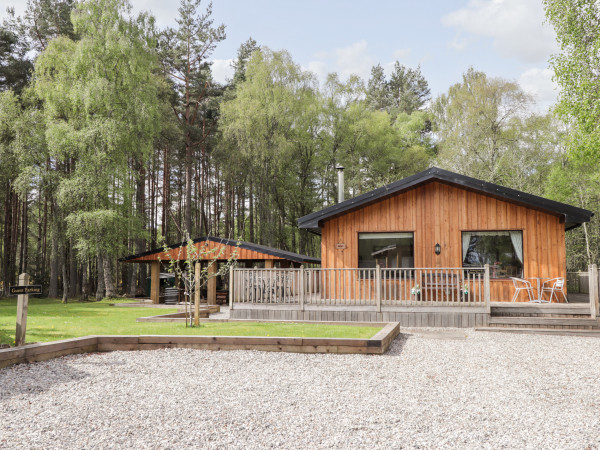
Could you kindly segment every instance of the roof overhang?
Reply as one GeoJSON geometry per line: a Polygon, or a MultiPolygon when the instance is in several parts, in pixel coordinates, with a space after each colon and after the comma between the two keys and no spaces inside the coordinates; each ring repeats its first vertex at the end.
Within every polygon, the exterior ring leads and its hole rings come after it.
{"type": "MultiPolygon", "coordinates": [[[[212,242],[228,246],[232,248],[240,248],[256,252],[265,255],[265,259],[273,259],[286,260],[297,263],[306,264],[320,264],[321,260],[316,258],[270,247],[252,243],[225,238],[209,236],[193,239],[193,244],[198,244],[204,242],[212,242]]],[[[150,262],[152,259],[142,259],[152,255],[158,255],[164,252],[165,248],[156,248],[148,251],[124,257],[119,259],[120,262],[150,262]]],[[[186,241],[173,244],[167,244],[167,248],[173,250],[186,246],[186,241]]],[[[242,257],[237,260],[244,260],[242,257]]]]}
{"type": "Polygon", "coordinates": [[[434,181],[445,183],[527,207],[544,211],[550,213],[563,216],[566,230],[572,229],[590,221],[594,214],[590,211],[516,190],[433,167],[424,171],[353,198],[302,217],[297,220],[299,228],[308,230],[314,233],[320,234],[320,230],[325,221],[403,192],[434,181]]]}

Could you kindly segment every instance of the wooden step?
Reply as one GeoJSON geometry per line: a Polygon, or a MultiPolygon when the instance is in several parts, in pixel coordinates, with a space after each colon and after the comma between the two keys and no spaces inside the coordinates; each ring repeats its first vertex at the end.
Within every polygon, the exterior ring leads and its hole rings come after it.
{"type": "Polygon", "coordinates": [[[561,329],[539,328],[528,328],[524,327],[516,328],[494,327],[476,327],[475,331],[499,332],[504,333],[529,334],[555,335],[564,336],[575,336],[596,337],[600,337],[600,330],[596,329],[561,329]]]}
{"type": "Polygon", "coordinates": [[[590,315],[590,309],[589,304],[568,304],[570,305],[532,304],[526,303],[521,305],[517,304],[506,306],[491,306],[491,316],[501,316],[507,314],[549,314],[572,315],[590,315]]]}
{"type": "Polygon", "coordinates": [[[535,325],[558,326],[567,326],[572,327],[577,326],[598,327],[598,322],[596,319],[588,318],[566,318],[544,317],[489,317],[489,325],[535,325]]]}

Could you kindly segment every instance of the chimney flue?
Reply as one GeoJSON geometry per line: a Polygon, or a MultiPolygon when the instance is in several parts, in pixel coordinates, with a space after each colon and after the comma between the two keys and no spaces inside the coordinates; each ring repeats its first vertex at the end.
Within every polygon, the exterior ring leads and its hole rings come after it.
{"type": "Polygon", "coordinates": [[[338,203],[340,203],[344,201],[344,167],[340,165],[339,164],[336,168],[338,175],[338,203]]]}

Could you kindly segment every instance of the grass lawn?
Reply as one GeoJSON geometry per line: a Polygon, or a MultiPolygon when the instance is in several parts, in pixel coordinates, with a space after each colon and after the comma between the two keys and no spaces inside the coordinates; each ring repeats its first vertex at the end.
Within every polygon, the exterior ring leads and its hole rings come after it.
{"type": "MultiPolygon", "coordinates": [[[[324,337],[363,338],[373,337],[382,327],[367,327],[336,325],[306,324],[255,323],[239,322],[202,323],[200,327],[188,328],[182,323],[137,323],[135,318],[161,314],[175,313],[177,309],[129,308],[112,307],[110,303],[129,301],[118,299],[104,300],[100,302],[84,303],[75,302],[64,305],[58,300],[30,297],[27,324],[27,342],[44,342],[89,335],[137,335],[146,334],[169,335],[209,335],[234,336],[324,337]]],[[[0,343],[14,345],[17,297],[8,299],[0,299],[0,343]]]]}

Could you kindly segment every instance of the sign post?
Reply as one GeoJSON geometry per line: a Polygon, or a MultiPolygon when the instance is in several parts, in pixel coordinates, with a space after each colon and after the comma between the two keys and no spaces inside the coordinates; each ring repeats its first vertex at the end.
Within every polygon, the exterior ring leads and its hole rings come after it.
{"type": "MultiPolygon", "coordinates": [[[[28,299],[29,295],[26,289],[24,289],[22,294],[18,295],[17,311],[16,332],[15,345],[20,346],[25,344],[27,319],[28,303],[28,299]]],[[[25,273],[19,275],[19,288],[28,287],[29,283],[29,275],[25,273]]],[[[16,288],[11,286],[11,293],[13,288],[16,288]]]]}

